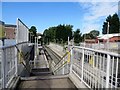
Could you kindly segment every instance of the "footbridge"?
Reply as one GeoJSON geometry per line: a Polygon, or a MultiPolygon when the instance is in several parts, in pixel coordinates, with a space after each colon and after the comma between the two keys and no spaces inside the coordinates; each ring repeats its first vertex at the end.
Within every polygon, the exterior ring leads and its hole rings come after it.
{"type": "Polygon", "coordinates": [[[50,88],[48,89],[57,88],[66,88],[70,89],[70,88],[74,89],[85,88],[89,89],[108,88],[119,88],[120,86],[120,71],[119,67],[120,63],[120,57],[118,54],[110,52],[97,50],[78,46],[71,46],[69,50],[70,51],[63,52],[63,55],[61,55],[62,51],[61,50],[57,51],[58,47],[55,51],[55,46],[53,49],[50,45],[46,46],[43,46],[39,45],[38,47],[35,45],[28,43],[22,43],[16,45],[0,48],[0,53],[1,51],[0,57],[1,59],[0,64],[1,70],[0,85],[1,89],[4,88],[20,89],[25,88],[50,88]]]}
{"type": "Polygon", "coordinates": [[[14,45],[0,47],[0,89],[6,89],[4,88],[11,89],[23,89],[27,88],[52,89],[60,88],[73,89],[81,89],[83,88],[96,90],[101,89],[109,89],[107,88],[114,89],[120,89],[120,54],[113,52],[106,51],[89,48],[82,46],[69,46],[68,44],[67,50],[64,50],[62,46],[55,44],[46,45],[42,45],[38,44],[38,39],[35,39],[35,43],[31,42],[28,38],[28,29],[26,25],[19,19],[17,19],[16,44],[14,45]]]}

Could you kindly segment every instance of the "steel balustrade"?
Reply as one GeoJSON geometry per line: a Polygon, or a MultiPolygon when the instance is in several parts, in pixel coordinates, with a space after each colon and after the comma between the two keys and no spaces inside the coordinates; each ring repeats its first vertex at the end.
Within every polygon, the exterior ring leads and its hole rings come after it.
{"type": "MultiPolygon", "coordinates": [[[[21,66],[19,52],[16,47],[18,47],[19,50],[25,54],[27,51],[26,51],[28,49],[30,48],[27,48],[28,46],[28,43],[21,43],[19,44],[5,47],[1,47],[0,50],[0,88],[8,88],[11,83],[11,82],[13,79],[14,78],[18,76],[23,71],[24,67],[22,64],[21,66]],[[26,50],[25,49],[24,49],[25,47],[27,49],[26,50]]],[[[27,58],[25,61],[24,60],[26,66],[29,66],[27,65],[28,61],[27,58]]],[[[24,58],[25,60],[25,57],[24,58]]]]}
{"type": "Polygon", "coordinates": [[[71,58],[70,63],[66,63],[68,58],[68,55],[65,56],[65,58],[62,58],[61,62],[54,66],[53,64],[52,68],[53,66],[53,71],[55,74],[59,74],[59,75],[63,74],[74,73],[80,80],[82,82],[89,88],[95,88],[93,89],[102,88],[116,88],[120,87],[120,55],[116,53],[110,52],[88,48],[76,46],[73,46],[71,49],[71,58]],[[67,69],[65,69],[65,66],[67,66],[67,69]],[[68,72],[68,73],[65,72],[69,71],[68,72]]]}
{"type": "MultiPolygon", "coordinates": [[[[97,50],[83,47],[73,46],[71,49],[71,56],[69,56],[70,53],[65,56],[61,62],[53,68],[54,73],[59,74],[68,74],[72,73],[76,75],[80,80],[82,82],[89,88],[95,88],[93,89],[102,88],[116,88],[120,87],[120,58],[119,54],[109,52],[105,51],[97,50]],[[70,61],[68,60],[69,58],[70,60],[70,61]]],[[[7,88],[10,83],[12,79],[18,75],[18,71],[16,71],[21,67],[18,67],[18,52],[15,46],[12,46],[8,47],[0,48],[0,67],[1,69],[0,74],[1,72],[0,80],[0,84],[1,88],[7,88]],[[17,67],[18,69],[16,69],[17,67]]],[[[23,46],[28,44],[24,43],[24,44],[18,45],[18,46],[19,49],[23,49],[23,46]]]]}
{"type": "Polygon", "coordinates": [[[72,57],[73,57],[71,61],[72,61],[72,69],[71,69],[73,73],[75,73],[84,84],[90,88],[115,88],[120,87],[120,65],[119,67],[120,63],[120,55],[118,54],[105,51],[90,49],[91,48],[80,47],[74,46],[73,49],[72,57]]]}

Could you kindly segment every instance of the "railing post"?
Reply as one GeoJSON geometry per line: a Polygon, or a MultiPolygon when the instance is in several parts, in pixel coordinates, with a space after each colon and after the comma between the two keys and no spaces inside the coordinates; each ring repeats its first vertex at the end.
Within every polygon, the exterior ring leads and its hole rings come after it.
{"type": "Polygon", "coordinates": [[[109,88],[109,79],[110,67],[110,56],[111,55],[107,54],[107,62],[106,75],[106,88],[109,88]]]}
{"type": "Polygon", "coordinates": [[[2,79],[2,87],[4,90],[5,86],[5,52],[3,48],[2,51],[2,58],[1,67],[2,79]]]}
{"type": "Polygon", "coordinates": [[[70,57],[71,55],[70,62],[70,75],[72,73],[72,69],[73,59],[73,48],[72,46],[70,53],[71,53],[70,57]]]}
{"type": "MultiPolygon", "coordinates": [[[[18,57],[15,57],[15,66],[16,72],[15,73],[17,77],[18,75],[18,57]]],[[[17,50],[14,46],[15,52],[15,56],[17,56],[17,50]]]]}
{"type": "MultiPolygon", "coordinates": [[[[65,73],[65,67],[61,68],[63,69],[62,72],[63,76],[65,73]]],[[[66,59],[62,58],[64,59],[62,63],[63,65],[65,61],[64,60],[66,59]]]]}
{"type": "Polygon", "coordinates": [[[85,51],[84,47],[82,50],[82,72],[80,73],[82,73],[81,77],[81,81],[83,81],[83,73],[84,67],[83,69],[84,65],[84,49],[85,51]]]}
{"type": "Polygon", "coordinates": [[[36,57],[37,59],[36,52],[36,38],[35,36],[35,40],[34,49],[34,57],[35,55],[34,60],[34,68],[36,68],[36,57]]]}

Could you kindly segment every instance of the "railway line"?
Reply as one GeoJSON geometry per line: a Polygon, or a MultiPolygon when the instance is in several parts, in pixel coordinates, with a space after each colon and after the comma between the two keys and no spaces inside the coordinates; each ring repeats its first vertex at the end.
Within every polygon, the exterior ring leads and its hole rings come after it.
{"type": "Polygon", "coordinates": [[[63,57],[61,57],[53,51],[53,50],[46,46],[43,46],[43,49],[47,58],[48,61],[51,60],[56,64],[59,63],[62,58],[63,57]]]}

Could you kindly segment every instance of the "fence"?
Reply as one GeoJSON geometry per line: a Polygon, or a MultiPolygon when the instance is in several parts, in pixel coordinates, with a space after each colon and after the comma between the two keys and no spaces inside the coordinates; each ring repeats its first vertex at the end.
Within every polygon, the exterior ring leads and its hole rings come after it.
{"type": "Polygon", "coordinates": [[[120,55],[115,53],[105,52],[107,51],[96,50],[88,48],[74,46],[72,50],[72,51],[71,55],[72,54],[71,58],[72,62],[70,63],[72,63],[72,67],[71,69],[72,73],[74,73],[83,83],[84,81],[84,84],[90,88],[95,88],[93,89],[100,88],[115,88],[120,87],[120,55]]]}

